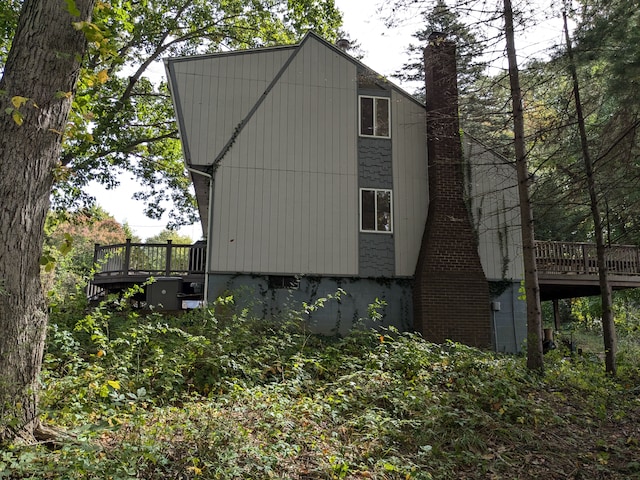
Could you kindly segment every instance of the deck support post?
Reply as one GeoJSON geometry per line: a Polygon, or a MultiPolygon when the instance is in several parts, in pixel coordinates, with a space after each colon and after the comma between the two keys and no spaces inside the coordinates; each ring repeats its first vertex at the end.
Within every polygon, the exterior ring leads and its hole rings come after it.
{"type": "Polygon", "coordinates": [[[130,239],[126,239],[125,250],[125,256],[124,261],[122,267],[122,275],[124,276],[128,275],[129,270],[130,266],[131,250],[131,239],[129,238],[130,239]]]}
{"type": "Polygon", "coordinates": [[[165,264],[165,276],[169,277],[171,272],[172,249],[172,240],[168,238],[167,243],[166,255],[165,264]]]}
{"type": "Polygon", "coordinates": [[[559,299],[555,298],[552,301],[553,305],[554,327],[556,331],[560,331],[560,320],[559,303],[559,299]]]}

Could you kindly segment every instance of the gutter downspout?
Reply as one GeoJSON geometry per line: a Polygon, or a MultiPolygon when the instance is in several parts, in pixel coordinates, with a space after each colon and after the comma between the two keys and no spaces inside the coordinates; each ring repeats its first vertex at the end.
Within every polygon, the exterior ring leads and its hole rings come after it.
{"type": "Polygon", "coordinates": [[[214,186],[214,179],[213,175],[190,167],[185,165],[187,170],[192,174],[201,175],[209,179],[209,190],[208,209],[207,213],[208,217],[206,237],[205,258],[205,269],[203,302],[205,307],[208,305],[208,298],[209,294],[208,290],[209,284],[209,276],[211,252],[210,232],[211,227],[214,186]]]}
{"type": "Polygon", "coordinates": [[[205,270],[204,291],[203,300],[204,306],[208,306],[208,297],[209,277],[211,253],[210,231],[212,223],[212,214],[214,183],[214,174],[215,170],[211,170],[211,174],[189,167],[190,155],[186,141],[182,140],[186,138],[183,134],[182,127],[184,125],[178,92],[174,90],[175,80],[175,72],[169,58],[165,58],[164,62],[167,75],[167,81],[169,90],[174,99],[173,103],[181,146],[183,155],[185,169],[192,174],[200,175],[209,178],[208,221],[208,226],[205,239],[206,238],[207,244],[205,248],[205,270]]]}

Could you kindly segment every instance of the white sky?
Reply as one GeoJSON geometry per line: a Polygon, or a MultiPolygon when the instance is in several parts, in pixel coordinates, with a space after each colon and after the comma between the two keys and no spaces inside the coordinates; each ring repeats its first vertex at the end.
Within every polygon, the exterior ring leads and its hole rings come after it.
{"type": "MultiPolygon", "coordinates": [[[[380,2],[373,0],[335,0],[335,4],[343,13],[343,28],[351,38],[359,43],[363,54],[362,62],[384,76],[391,77],[393,73],[399,70],[408,59],[405,49],[413,41],[411,34],[420,27],[420,18],[416,17],[405,19],[400,27],[391,29],[386,27],[377,10],[380,2]]],[[[92,187],[90,193],[96,197],[97,203],[111,213],[119,223],[127,222],[134,232],[143,240],[163,230],[167,223],[167,218],[157,221],[151,220],[143,214],[144,206],[142,202],[133,200],[131,197],[138,187],[138,183],[127,177],[123,177],[119,188],[108,191],[96,184],[92,187]]],[[[528,36],[531,40],[523,39],[516,39],[516,46],[521,54],[525,45],[532,45],[530,52],[539,52],[543,45],[560,41],[562,34],[561,25],[556,21],[545,21],[537,27],[535,33],[528,36]]],[[[198,222],[191,226],[184,227],[180,230],[181,234],[190,236],[194,241],[199,239],[203,233],[198,222]]],[[[414,92],[416,85],[400,85],[409,92],[414,92]]],[[[552,4],[552,0],[546,0],[552,4]]]]}

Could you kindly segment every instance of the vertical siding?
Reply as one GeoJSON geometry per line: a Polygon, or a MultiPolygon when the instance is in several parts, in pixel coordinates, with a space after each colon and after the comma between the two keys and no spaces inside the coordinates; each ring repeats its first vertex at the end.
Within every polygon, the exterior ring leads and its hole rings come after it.
{"type": "Polygon", "coordinates": [[[246,115],[293,52],[293,48],[285,48],[247,53],[242,52],[226,55],[197,57],[170,61],[170,69],[173,73],[173,88],[180,102],[179,107],[182,113],[182,141],[186,143],[185,150],[190,152],[191,156],[190,160],[193,165],[206,165],[211,163],[222,149],[238,124],[246,115]]]}
{"type": "Polygon", "coordinates": [[[470,163],[467,173],[471,203],[472,217],[478,236],[479,244],[478,248],[485,275],[489,280],[510,279],[522,279],[524,275],[523,266],[518,193],[515,168],[504,160],[466,135],[464,145],[466,158],[470,163]]]}
{"type": "MultiPolygon", "coordinates": [[[[355,275],[358,270],[357,140],[355,65],[310,36],[238,137],[217,171],[215,181],[214,213],[210,237],[214,245],[211,270],[222,272],[305,273],[310,274],[355,275]]],[[[223,117],[229,122],[233,115],[224,113],[223,117]]],[[[226,94],[235,102],[231,88],[226,94]]],[[[221,128],[229,128],[218,119],[221,128]]],[[[241,79],[237,83],[243,85],[248,84],[241,79]]]]}
{"type": "Polygon", "coordinates": [[[410,276],[414,275],[427,215],[428,201],[427,157],[425,111],[423,107],[394,91],[392,95],[392,142],[394,231],[396,276],[410,276]]]}

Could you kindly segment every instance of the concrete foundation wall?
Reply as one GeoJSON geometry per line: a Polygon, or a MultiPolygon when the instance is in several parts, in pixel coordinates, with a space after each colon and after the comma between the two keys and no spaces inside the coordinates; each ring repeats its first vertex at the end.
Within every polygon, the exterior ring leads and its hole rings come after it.
{"type": "Polygon", "coordinates": [[[354,326],[363,325],[368,328],[395,326],[402,331],[412,330],[412,302],[411,279],[383,279],[320,277],[300,277],[298,289],[269,288],[269,277],[265,275],[246,275],[212,274],[209,278],[209,298],[213,299],[225,295],[233,294],[237,305],[248,308],[255,315],[261,318],[276,318],[291,310],[302,311],[302,303],[311,304],[320,298],[333,295],[341,288],[346,292],[339,300],[333,299],[327,301],[324,306],[302,317],[307,318],[311,329],[314,333],[346,335],[354,326]],[[368,307],[374,303],[376,298],[386,301],[386,306],[381,309],[382,319],[376,323],[368,319],[368,307]]]}

